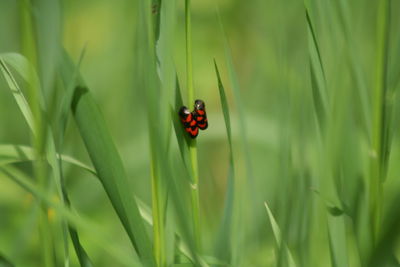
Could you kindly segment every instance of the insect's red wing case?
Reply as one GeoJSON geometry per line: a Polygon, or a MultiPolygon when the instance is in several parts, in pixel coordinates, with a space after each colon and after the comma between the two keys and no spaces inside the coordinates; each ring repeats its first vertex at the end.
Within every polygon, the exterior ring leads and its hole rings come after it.
{"type": "Polygon", "coordinates": [[[199,130],[198,129],[197,122],[195,119],[195,115],[192,111],[191,113],[188,108],[184,106],[180,109],[179,114],[180,118],[182,123],[184,127],[186,132],[188,133],[191,138],[196,138],[198,134],[199,130]]]}

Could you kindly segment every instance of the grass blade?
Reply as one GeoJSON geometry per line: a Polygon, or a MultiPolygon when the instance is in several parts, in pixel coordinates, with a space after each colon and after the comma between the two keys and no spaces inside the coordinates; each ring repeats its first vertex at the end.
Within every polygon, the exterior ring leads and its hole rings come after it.
{"type": "Polygon", "coordinates": [[[327,94],[326,82],[325,73],[318,44],[313,26],[310,17],[308,9],[306,9],[306,15],[308,30],[309,56],[310,60],[310,64],[311,82],[315,107],[320,129],[322,130],[325,128],[326,120],[326,116],[329,115],[329,108],[327,94]]]}
{"type": "Polygon", "coordinates": [[[190,140],[187,134],[184,129],[180,120],[178,114],[179,110],[183,105],[182,95],[181,92],[178,77],[176,77],[175,98],[175,103],[174,107],[171,107],[171,116],[173,123],[176,138],[178,143],[180,154],[185,166],[188,173],[189,178],[192,173],[190,159],[190,155],[189,148],[190,140]]]}
{"type": "Polygon", "coordinates": [[[13,267],[16,265],[12,264],[0,251],[0,266],[3,267],[13,267]]]}
{"type": "Polygon", "coordinates": [[[344,267],[348,266],[347,244],[346,235],[346,231],[344,217],[339,215],[340,216],[335,216],[327,213],[328,226],[329,230],[328,232],[329,236],[330,251],[331,257],[331,266],[336,267],[344,267]]]}
{"type": "Polygon", "coordinates": [[[68,221],[72,225],[75,227],[79,227],[89,234],[88,236],[92,240],[94,244],[99,244],[104,250],[115,258],[116,262],[120,262],[123,266],[141,266],[138,258],[131,255],[128,255],[110,243],[111,237],[107,235],[105,230],[98,227],[98,226],[83,219],[79,216],[73,213],[63,205],[57,202],[54,202],[50,194],[40,189],[39,186],[35,185],[27,175],[13,166],[0,166],[0,172],[4,174],[22,188],[47,205],[55,210],[57,214],[68,221]],[[99,233],[104,233],[100,235],[99,233]]]}
{"type": "MultiPolygon", "coordinates": [[[[200,211],[199,194],[199,173],[198,168],[197,147],[196,138],[190,141],[189,149],[190,153],[191,168],[192,174],[192,183],[190,188],[191,192],[192,216],[193,228],[196,244],[196,245],[200,251],[202,246],[201,241],[200,211]]],[[[188,100],[187,105],[192,105],[195,99],[194,97],[195,93],[194,89],[193,74],[192,46],[191,13],[191,0],[185,0],[185,17],[186,49],[186,63],[187,85],[187,98],[188,100]]]]}
{"type": "MultiPolygon", "coordinates": [[[[19,73],[24,74],[29,71],[26,68],[28,67],[28,63],[24,57],[18,54],[2,54],[0,57],[0,64],[1,70],[14,97],[30,129],[34,132],[34,128],[33,115],[29,107],[29,105],[23,93],[12,74],[8,67],[7,68],[6,62],[12,65],[14,68],[19,66],[24,69],[18,71],[19,73]]],[[[28,77],[24,75],[24,79],[28,80],[28,77]]]]}
{"type": "Polygon", "coordinates": [[[375,241],[379,235],[383,204],[383,183],[384,179],[383,174],[386,174],[389,147],[388,144],[387,135],[386,135],[388,124],[386,111],[387,91],[387,71],[388,49],[389,27],[389,19],[390,9],[389,0],[379,1],[378,12],[378,20],[377,47],[378,47],[376,63],[376,83],[373,92],[373,112],[372,135],[372,148],[376,156],[371,157],[370,184],[370,199],[371,219],[373,230],[373,235],[375,241]]]}
{"type": "Polygon", "coordinates": [[[341,17],[342,31],[343,32],[348,50],[346,50],[348,58],[350,62],[351,73],[355,82],[357,91],[360,101],[361,108],[363,121],[364,126],[368,140],[372,142],[372,133],[371,129],[372,123],[372,115],[370,107],[371,106],[371,102],[366,93],[370,90],[366,82],[366,77],[361,68],[358,67],[361,61],[360,58],[359,53],[355,46],[355,42],[353,36],[351,32],[350,27],[351,16],[349,12],[349,3],[346,1],[341,0],[334,2],[339,8],[339,16],[341,17]]]}
{"type": "MultiPolygon", "coordinates": [[[[242,182],[235,185],[238,188],[246,188],[243,190],[239,190],[240,194],[236,194],[236,203],[244,203],[247,201],[253,202],[250,204],[256,206],[255,199],[249,197],[255,190],[252,163],[250,152],[250,147],[248,142],[246,117],[239,83],[235,69],[232,55],[232,51],[220,16],[219,10],[217,8],[217,18],[220,28],[221,35],[223,39],[225,54],[225,59],[228,71],[228,75],[232,89],[235,104],[238,111],[238,124],[240,144],[244,155],[244,162],[246,173],[246,179],[241,180],[242,182]]],[[[245,209],[245,205],[236,205],[237,214],[241,214],[246,212],[250,213],[245,216],[238,216],[235,220],[236,222],[233,231],[239,234],[235,235],[236,240],[231,243],[235,245],[232,249],[232,264],[236,265],[240,262],[242,247],[240,247],[241,242],[245,237],[245,230],[241,227],[246,224],[245,219],[251,220],[254,216],[252,209],[245,209]]]]}
{"type": "MultiPolygon", "coordinates": [[[[9,144],[0,144],[0,160],[1,164],[6,164],[22,162],[27,161],[31,161],[35,160],[33,148],[29,147],[29,146],[9,144]]],[[[80,161],[70,156],[57,154],[57,159],[60,159],[65,162],[73,165],[84,170],[96,175],[96,172],[91,167],[80,161]]]]}
{"type": "Polygon", "coordinates": [[[231,260],[231,254],[232,252],[230,247],[232,242],[230,238],[232,235],[232,227],[234,203],[234,195],[235,179],[233,151],[231,128],[231,124],[228,104],[224,88],[216,61],[214,60],[215,71],[216,73],[220,98],[225,124],[229,147],[229,163],[227,188],[226,192],[224,214],[221,223],[217,250],[216,251],[217,255],[228,262],[232,261],[231,260]]]}
{"type": "Polygon", "coordinates": [[[283,250],[283,252],[287,261],[287,266],[291,267],[295,267],[296,265],[291,253],[285,242],[282,239],[282,237],[280,229],[273,215],[266,202],[264,204],[266,208],[269,220],[270,221],[273,232],[276,242],[278,250],[279,251],[283,250]]]}
{"type": "MultiPolygon", "coordinates": [[[[83,139],[90,157],[101,181],[129,237],[144,265],[151,266],[155,265],[151,244],[144,227],[143,221],[140,215],[137,204],[131,193],[126,185],[128,184],[127,177],[122,162],[106,126],[104,119],[99,108],[91,96],[87,87],[80,78],[79,81],[75,86],[75,90],[71,108],[80,133],[83,139]]],[[[73,74],[71,70],[76,69],[70,59],[64,59],[63,65],[69,66],[69,70],[63,70],[62,74],[65,86],[68,86],[65,81],[70,81],[73,74]]]]}
{"type": "Polygon", "coordinates": [[[231,85],[235,103],[238,111],[239,133],[240,138],[242,146],[245,156],[245,161],[247,174],[247,178],[251,181],[253,176],[252,172],[251,160],[247,135],[247,131],[246,118],[245,114],[244,105],[242,101],[241,91],[234,65],[231,48],[229,44],[228,38],[225,31],[218,9],[217,10],[217,16],[220,28],[221,34],[223,38],[224,43],[225,57],[226,63],[228,70],[228,74],[231,85]]]}
{"type": "MultiPolygon", "coordinates": [[[[28,83],[34,88],[39,88],[39,82],[36,73],[25,57],[19,54],[14,53],[4,54],[0,58],[3,74],[4,74],[15,99],[31,130],[36,136],[33,122],[33,116],[30,107],[11,72],[7,67],[5,63],[6,62],[12,66],[21,76],[28,83]]],[[[69,205],[68,195],[65,188],[61,166],[61,160],[59,156],[61,154],[56,152],[56,147],[50,127],[46,127],[48,132],[44,135],[47,140],[46,141],[45,150],[47,161],[53,170],[55,181],[57,185],[58,192],[63,203],[69,205]]],[[[80,260],[83,259],[82,266],[87,266],[89,259],[82,258],[87,255],[83,248],[79,242],[77,233],[73,228],[69,227],[74,245],[78,248],[77,253],[81,255],[80,260]]],[[[63,227],[65,263],[67,267],[69,263],[69,257],[67,231],[67,225],[62,221],[63,227]]],[[[42,108],[44,109],[44,104],[43,97],[40,93],[39,100],[42,108]]],[[[32,156],[31,160],[34,160],[34,154],[32,150],[31,156],[32,156]]],[[[62,125],[62,129],[61,133],[65,130],[65,125],[62,125]]],[[[62,133],[59,139],[60,141],[63,137],[62,133]]]]}

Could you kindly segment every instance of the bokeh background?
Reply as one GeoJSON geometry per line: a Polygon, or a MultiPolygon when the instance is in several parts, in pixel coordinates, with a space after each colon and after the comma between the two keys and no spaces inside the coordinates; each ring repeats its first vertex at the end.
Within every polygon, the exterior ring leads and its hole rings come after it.
{"type": "MultiPolygon", "coordinates": [[[[363,266],[363,240],[362,222],[368,221],[360,203],[367,203],[369,160],[372,154],[368,136],[374,99],[372,91],[375,85],[376,69],[378,10],[379,1],[368,0],[340,1],[307,1],[324,67],[329,105],[326,130],[321,132],[318,122],[319,110],[315,105],[310,68],[310,33],[308,29],[304,2],[300,1],[253,0],[249,1],[223,0],[192,0],[192,21],[195,97],[205,100],[210,126],[198,136],[201,215],[206,251],[212,251],[213,241],[220,224],[226,191],[229,152],[213,61],[218,62],[228,98],[231,116],[237,179],[247,185],[247,196],[242,211],[243,222],[240,251],[241,266],[277,266],[280,255],[276,253],[274,237],[264,204],[268,203],[298,266],[363,266]],[[220,13],[231,51],[240,93],[239,99],[234,97],[226,62],[227,49],[217,18],[217,7],[220,13]],[[348,209],[352,215],[333,215],[329,211],[330,203],[341,203],[341,209],[348,209]],[[344,245],[341,263],[335,262],[332,247],[344,245]],[[239,126],[241,113],[244,119],[244,127],[239,126]],[[336,232],[329,227],[335,224],[336,232]]],[[[101,109],[129,176],[133,192],[146,203],[151,204],[150,158],[145,95],[146,89],[137,81],[140,66],[137,62],[138,12],[135,1],[78,0],[52,1],[35,1],[33,12],[38,18],[38,29],[40,72],[47,100],[51,101],[54,69],[55,43],[61,42],[76,62],[84,48],[85,52],[80,68],[81,73],[101,109]]],[[[37,222],[38,210],[31,195],[0,173],[0,252],[19,266],[41,266],[37,222]]],[[[129,256],[131,245],[99,181],[91,175],[66,164],[65,171],[68,189],[74,210],[84,218],[102,227],[112,238],[108,243],[129,256]]],[[[399,174],[398,99],[395,89],[399,87],[400,1],[391,1],[387,84],[394,92],[387,97],[392,103],[392,140],[388,174],[384,186],[385,203],[389,203],[400,193],[399,174]]],[[[7,87],[4,77],[0,75],[0,144],[30,144],[30,135],[27,125],[7,87]]],[[[19,1],[1,0],[0,5],[0,52],[22,52],[19,1]]],[[[176,0],[173,61],[183,89],[186,83],[184,15],[184,1],[176,0]]],[[[91,164],[74,122],[70,118],[64,142],[64,153],[91,164]]],[[[118,266],[115,256],[98,246],[85,232],[80,232],[81,240],[96,266],[118,266]]],[[[24,163],[17,166],[29,174],[32,166],[24,163]]],[[[396,259],[396,244],[389,247],[396,259]]],[[[59,215],[50,212],[50,216],[56,221],[59,215]]],[[[77,264],[76,258],[72,257],[72,265],[77,264]]],[[[384,204],[384,214],[390,205],[384,204]]]]}

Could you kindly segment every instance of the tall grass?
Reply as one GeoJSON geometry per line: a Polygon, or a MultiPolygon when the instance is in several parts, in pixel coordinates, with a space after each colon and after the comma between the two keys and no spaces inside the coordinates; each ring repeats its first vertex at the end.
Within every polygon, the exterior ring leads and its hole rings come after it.
{"type": "Polygon", "coordinates": [[[362,1],[217,1],[110,1],[82,2],[45,0],[37,1],[22,0],[17,3],[1,2],[0,8],[5,10],[0,25],[0,255],[0,266],[332,266],[399,266],[399,237],[400,217],[396,209],[400,195],[398,130],[399,116],[398,94],[400,67],[398,63],[400,38],[398,29],[400,4],[396,1],[386,0],[366,3],[362,1]],[[178,117],[178,109],[184,105],[192,109],[195,98],[206,102],[209,127],[193,140],[186,133],[178,117]]]}

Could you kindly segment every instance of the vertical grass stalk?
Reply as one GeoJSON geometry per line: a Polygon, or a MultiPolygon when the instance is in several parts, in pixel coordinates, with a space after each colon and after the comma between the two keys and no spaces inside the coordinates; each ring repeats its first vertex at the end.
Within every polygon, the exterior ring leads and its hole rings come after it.
{"type": "Polygon", "coordinates": [[[383,192],[382,161],[383,153],[382,149],[384,140],[383,124],[385,117],[386,86],[387,70],[387,62],[389,26],[389,15],[390,9],[389,0],[384,0],[379,2],[378,11],[377,40],[376,82],[373,94],[373,113],[372,146],[373,152],[371,161],[370,194],[370,205],[371,219],[374,242],[376,244],[379,233],[379,226],[381,222],[383,199],[383,192]]]}
{"type": "MultiPolygon", "coordinates": [[[[45,142],[46,138],[44,129],[39,97],[40,94],[38,84],[33,82],[27,82],[28,100],[33,116],[33,133],[31,139],[31,141],[35,150],[34,175],[39,186],[45,193],[47,191],[48,177],[48,173],[45,152],[45,142]]],[[[21,44],[23,52],[33,67],[29,74],[29,80],[34,82],[35,78],[34,70],[37,69],[38,63],[36,45],[34,34],[34,26],[32,22],[31,9],[31,2],[27,0],[20,2],[21,36],[21,44]]],[[[43,266],[48,267],[53,266],[53,248],[50,231],[49,233],[50,223],[48,219],[48,210],[47,205],[42,202],[40,202],[41,212],[39,216],[39,233],[42,250],[43,266]]]]}
{"type": "Polygon", "coordinates": [[[164,225],[165,219],[165,215],[164,208],[162,204],[163,202],[161,188],[160,179],[160,175],[158,175],[157,169],[154,165],[154,159],[151,164],[152,188],[152,198],[153,220],[154,246],[154,253],[157,264],[157,266],[162,267],[166,267],[167,265],[166,259],[165,236],[165,229],[164,225]]]}
{"type": "MultiPolygon", "coordinates": [[[[200,218],[199,214],[200,210],[199,205],[199,188],[198,183],[199,179],[198,170],[197,149],[196,140],[194,139],[190,141],[189,149],[190,153],[191,169],[192,173],[191,194],[192,215],[193,227],[194,235],[197,248],[200,249],[201,247],[200,222],[200,218]]],[[[187,83],[187,93],[188,105],[191,105],[194,101],[194,94],[193,71],[192,58],[191,35],[191,25],[190,4],[191,0],[185,0],[185,21],[186,43],[186,61],[187,83]]]]}

